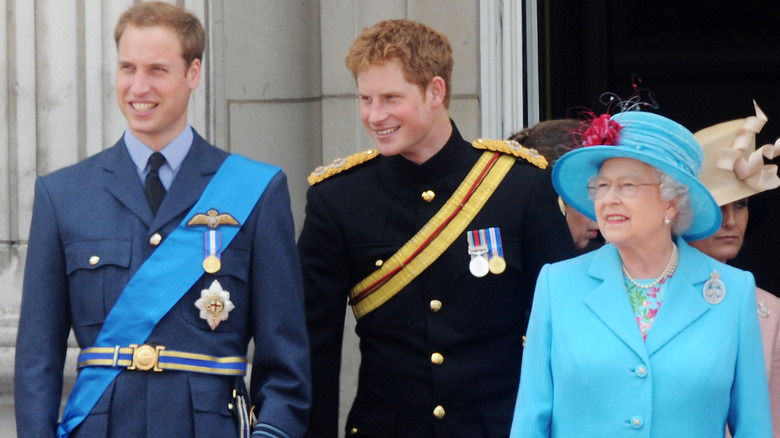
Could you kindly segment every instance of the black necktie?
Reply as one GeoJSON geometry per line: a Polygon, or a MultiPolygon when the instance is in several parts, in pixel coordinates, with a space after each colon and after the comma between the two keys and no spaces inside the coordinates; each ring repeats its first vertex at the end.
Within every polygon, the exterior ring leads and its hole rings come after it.
{"type": "Polygon", "coordinates": [[[159,152],[154,152],[150,157],[148,162],[150,167],[149,173],[147,175],[145,189],[147,198],[149,201],[153,214],[155,215],[166,193],[166,191],[159,177],[159,170],[161,166],[165,161],[164,156],[159,152]]]}

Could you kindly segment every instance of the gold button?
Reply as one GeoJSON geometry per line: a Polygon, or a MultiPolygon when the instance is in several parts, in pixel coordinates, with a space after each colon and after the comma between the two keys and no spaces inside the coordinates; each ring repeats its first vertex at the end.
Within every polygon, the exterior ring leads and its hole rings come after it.
{"type": "Polygon", "coordinates": [[[160,244],[162,239],[162,237],[159,233],[155,233],[150,237],[149,242],[152,246],[156,246],[160,244]]]}
{"type": "Polygon", "coordinates": [[[438,300],[431,300],[430,303],[430,308],[433,313],[437,312],[441,309],[442,305],[442,302],[438,300]]]}
{"type": "Polygon", "coordinates": [[[431,356],[431,362],[436,365],[440,365],[443,363],[444,359],[443,355],[442,355],[439,353],[433,353],[431,356]]]}
{"type": "Polygon", "coordinates": [[[350,434],[353,435],[357,434],[358,430],[357,428],[353,428],[350,430],[350,434]]]}
{"type": "Polygon", "coordinates": [[[421,195],[422,199],[427,203],[428,203],[432,202],[435,197],[435,193],[431,190],[426,190],[428,191],[424,191],[421,195]]]}
{"type": "Polygon", "coordinates": [[[377,267],[381,267],[383,264],[384,263],[383,260],[379,259],[377,261],[376,259],[375,266],[377,267]]]}
{"type": "Polygon", "coordinates": [[[89,264],[92,266],[94,266],[98,264],[100,260],[99,256],[95,255],[94,255],[89,258],[89,264]]]}
{"type": "Polygon", "coordinates": [[[227,409],[232,411],[234,407],[233,403],[228,403],[227,407],[229,408],[227,409]]]}
{"type": "Polygon", "coordinates": [[[437,405],[433,411],[433,415],[438,419],[442,419],[445,415],[445,412],[444,408],[440,405],[438,407],[437,405]]]}

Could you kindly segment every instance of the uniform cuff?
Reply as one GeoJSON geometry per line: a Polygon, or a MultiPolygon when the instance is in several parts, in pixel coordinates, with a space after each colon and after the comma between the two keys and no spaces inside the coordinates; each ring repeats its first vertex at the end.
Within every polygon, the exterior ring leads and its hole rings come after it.
{"type": "Polygon", "coordinates": [[[258,423],[254,428],[253,432],[251,437],[256,438],[290,438],[288,434],[281,430],[268,424],[264,423],[258,423]]]}

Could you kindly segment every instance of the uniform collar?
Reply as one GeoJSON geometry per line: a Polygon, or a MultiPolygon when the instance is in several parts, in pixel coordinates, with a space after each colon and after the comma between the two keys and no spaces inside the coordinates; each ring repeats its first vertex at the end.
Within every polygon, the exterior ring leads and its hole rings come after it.
{"type": "Polygon", "coordinates": [[[439,180],[444,176],[452,171],[467,155],[470,145],[462,137],[455,124],[450,120],[452,127],[452,134],[443,148],[427,161],[419,165],[410,161],[399,155],[388,157],[388,164],[392,172],[397,175],[404,181],[408,181],[414,183],[427,183],[439,180]]]}
{"type": "MultiPolygon", "coordinates": [[[[193,142],[194,135],[193,130],[188,123],[183,131],[160,151],[166,159],[165,163],[170,169],[170,175],[161,174],[160,177],[168,180],[163,182],[167,190],[178,172],[193,142]]],[[[129,129],[126,129],[123,139],[130,157],[135,165],[140,178],[143,184],[147,170],[147,165],[149,158],[154,151],[131,133],[129,129]]]]}

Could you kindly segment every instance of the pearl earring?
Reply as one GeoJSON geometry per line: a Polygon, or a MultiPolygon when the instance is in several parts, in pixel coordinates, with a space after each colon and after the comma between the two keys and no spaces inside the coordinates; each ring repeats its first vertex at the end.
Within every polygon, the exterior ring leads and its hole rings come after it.
{"type": "Polygon", "coordinates": [[[670,225],[671,223],[671,219],[668,217],[664,217],[664,224],[666,225],[670,225]]]}

